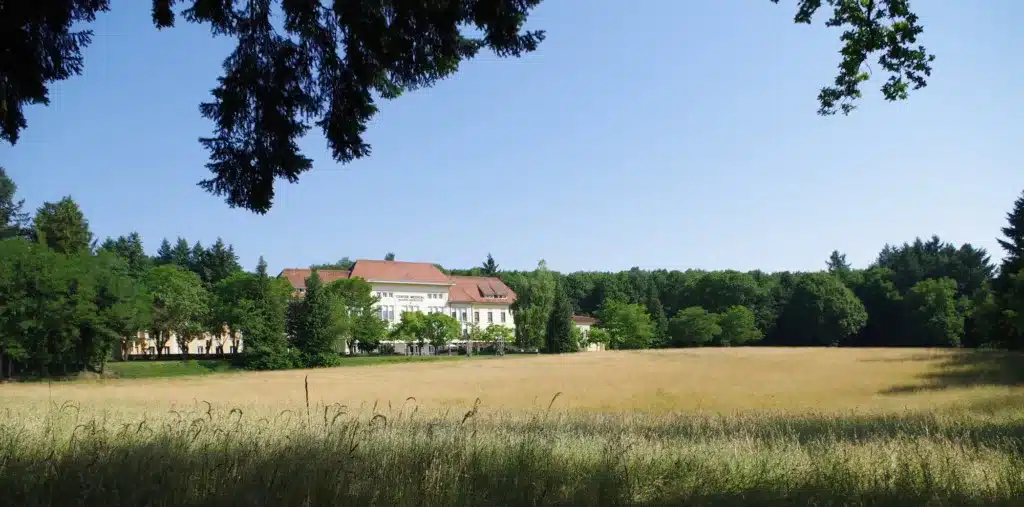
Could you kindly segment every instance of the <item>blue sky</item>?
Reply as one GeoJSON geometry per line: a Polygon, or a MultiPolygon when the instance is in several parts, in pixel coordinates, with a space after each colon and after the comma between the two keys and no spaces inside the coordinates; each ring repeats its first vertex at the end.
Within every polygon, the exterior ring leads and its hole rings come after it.
{"type": "Polygon", "coordinates": [[[206,154],[196,140],[212,130],[196,109],[208,96],[233,41],[211,38],[204,27],[183,24],[162,32],[152,28],[147,2],[113,2],[113,10],[96,21],[83,75],[52,87],[52,105],[27,110],[29,126],[16,146],[0,145],[0,159],[31,208],[69,194],[80,203],[97,237],[140,231],[151,253],[163,237],[210,243],[219,236],[234,245],[247,269],[263,254],[274,271],[347,257],[380,258],[390,250],[401,260],[423,260],[458,268],[476,265],[491,251],[504,269],[529,269],[541,258],[560,271],[642,268],[806,270],[822,268],[831,249],[843,250],[856,267],[869,264],[883,245],[935,234],[955,243],[970,242],[1001,256],[995,240],[1009,208],[1024,187],[1024,70],[1016,62],[1024,45],[1021,2],[913,2],[926,30],[922,41],[937,57],[929,86],[902,103],[885,103],[877,90],[882,77],[872,80],[865,99],[853,116],[817,117],[816,91],[835,76],[839,31],[792,24],[795,2],[646,0],[642,2],[549,0],[536,10],[529,27],[547,29],[548,37],[537,52],[513,61],[482,55],[450,79],[385,104],[366,135],[374,156],[345,166],[335,163],[317,131],[301,144],[316,164],[296,185],[279,184],[274,207],[265,217],[232,208],[195,185],[206,176],[206,154]]]}

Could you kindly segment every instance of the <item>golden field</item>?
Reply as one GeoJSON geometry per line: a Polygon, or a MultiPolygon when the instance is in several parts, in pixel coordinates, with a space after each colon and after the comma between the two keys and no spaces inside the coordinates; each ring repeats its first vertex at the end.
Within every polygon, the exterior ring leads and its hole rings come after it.
{"type": "Polygon", "coordinates": [[[242,372],[157,380],[104,380],[0,385],[0,497],[3,505],[164,506],[339,506],[676,506],[1019,506],[1024,492],[1024,355],[993,351],[739,348],[587,353],[562,356],[516,356],[421,363],[274,372],[242,372]]]}
{"type": "Polygon", "coordinates": [[[482,411],[545,409],[554,395],[561,392],[554,408],[567,411],[661,413],[679,411],[723,414],[756,411],[792,413],[896,413],[919,410],[1006,407],[1006,401],[1023,397],[1024,358],[1003,352],[912,349],[764,348],[705,349],[594,352],[559,356],[510,356],[423,363],[273,372],[244,372],[183,378],[13,384],[0,387],[0,402],[7,406],[29,404],[40,401],[73,402],[89,408],[164,410],[205,401],[218,406],[278,409],[305,404],[304,380],[308,377],[310,403],[341,404],[349,407],[398,405],[413,397],[421,410],[470,408],[479,398],[482,411]]]}

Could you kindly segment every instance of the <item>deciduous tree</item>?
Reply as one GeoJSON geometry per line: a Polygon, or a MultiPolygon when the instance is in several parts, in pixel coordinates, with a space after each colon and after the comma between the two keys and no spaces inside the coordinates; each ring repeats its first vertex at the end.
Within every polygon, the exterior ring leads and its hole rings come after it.
{"type": "Polygon", "coordinates": [[[786,339],[786,344],[799,345],[851,345],[851,340],[864,326],[867,320],[867,314],[862,303],[851,290],[835,277],[827,273],[810,273],[798,277],[791,299],[781,315],[779,324],[780,332],[786,339]]]}
{"type": "Polygon", "coordinates": [[[173,334],[176,338],[184,351],[187,339],[192,338],[206,328],[209,308],[209,294],[196,274],[174,265],[165,265],[154,268],[147,273],[145,284],[153,299],[152,327],[158,355],[162,353],[162,347],[173,334]]]}
{"type": "Polygon", "coordinates": [[[623,349],[641,349],[650,347],[654,336],[654,327],[643,305],[631,304],[615,300],[607,301],[599,312],[600,326],[606,330],[609,336],[609,344],[612,348],[623,349]]]}
{"type": "Polygon", "coordinates": [[[744,345],[758,341],[763,337],[762,332],[757,328],[754,314],[749,308],[742,306],[733,306],[721,315],[718,321],[721,331],[719,338],[719,344],[727,346],[744,345]]]}
{"type": "Polygon", "coordinates": [[[671,338],[671,345],[679,347],[693,347],[709,345],[723,332],[719,324],[719,316],[700,307],[690,307],[682,310],[670,321],[669,326],[671,338]]]}

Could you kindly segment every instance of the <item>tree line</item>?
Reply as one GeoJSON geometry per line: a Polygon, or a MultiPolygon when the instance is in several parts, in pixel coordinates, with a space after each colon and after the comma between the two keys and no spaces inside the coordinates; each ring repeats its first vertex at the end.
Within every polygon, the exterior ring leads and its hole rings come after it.
{"type": "Polygon", "coordinates": [[[562,274],[549,270],[543,260],[533,271],[499,271],[491,255],[479,268],[448,271],[453,274],[475,275],[496,274],[520,296],[514,307],[517,346],[557,352],[576,350],[586,344],[549,334],[556,312],[596,316],[601,321],[585,340],[603,342],[615,349],[740,345],[803,346],[1024,348],[1024,194],[1015,202],[999,242],[1006,256],[998,267],[984,249],[968,244],[957,246],[936,236],[883,247],[869,267],[854,270],[841,252],[833,251],[820,272],[709,271],[643,270],[636,268],[620,272],[577,272],[562,274]]]}
{"type": "MultiPolygon", "coordinates": [[[[212,352],[218,336],[246,367],[264,369],[334,365],[346,351],[391,353],[385,340],[407,344],[407,350],[443,349],[463,333],[458,321],[447,314],[403,314],[393,327],[382,320],[370,284],[355,278],[323,283],[316,268],[306,281],[304,297],[296,298],[288,281],[270,276],[261,257],[255,272],[244,272],[232,247],[219,239],[209,246],[179,238],[174,242],[164,239],[153,256],[147,255],[138,233],[97,241],[77,204],[69,197],[43,204],[31,215],[15,197],[17,186],[0,170],[0,377],[23,373],[50,375],[86,370],[101,372],[107,360],[125,358],[146,333],[162,344],[173,335],[181,348],[198,339],[212,352]]],[[[874,263],[863,269],[853,269],[841,252],[833,252],[820,272],[626,270],[621,272],[578,272],[563,274],[548,269],[543,261],[532,271],[502,270],[491,254],[478,268],[445,270],[451,274],[498,276],[519,295],[511,309],[516,327],[469,328],[470,342],[490,342],[503,351],[506,344],[521,350],[557,353],[572,352],[599,341],[614,349],[739,345],[818,346],[1024,347],[1024,194],[1015,201],[1000,242],[1006,256],[997,267],[984,249],[946,242],[935,236],[883,247],[874,263]],[[573,314],[596,316],[600,323],[586,335],[571,323],[573,314]]],[[[351,260],[345,258],[324,268],[350,268],[351,260]]]]}

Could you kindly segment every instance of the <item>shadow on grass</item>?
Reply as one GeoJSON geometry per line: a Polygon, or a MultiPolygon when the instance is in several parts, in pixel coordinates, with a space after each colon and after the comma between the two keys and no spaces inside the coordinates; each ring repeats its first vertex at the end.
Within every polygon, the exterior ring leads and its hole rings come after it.
{"type": "Polygon", "coordinates": [[[998,470],[1000,488],[981,492],[957,477],[952,469],[939,469],[910,452],[898,458],[901,462],[885,480],[864,481],[864,470],[847,462],[823,460],[811,469],[780,470],[770,460],[741,467],[696,453],[626,464],[621,458],[624,450],[610,445],[592,459],[566,459],[548,441],[527,439],[501,449],[478,450],[441,437],[412,446],[399,446],[362,451],[356,439],[342,438],[300,439],[268,448],[249,443],[228,446],[191,444],[187,439],[158,439],[148,443],[109,445],[86,440],[60,456],[6,454],[0,474],[0,488],[10,505],[29,506],[71,505],[112,507],[148,505],[173,506],[313,506],[322,505],[511,506],[763,506],[889,506],[944,505],[988,507],[1017,505],[1024,490],[1012,481],[1016,469],[998,470]]]}
{"type": "Polygon", "coordinates": [[[919,354],[897,359],[869,360],[874,361],[900,362],[917,361],[936,362],[934,370],[919,376],[919,382],[893,386],[880,392],[880,394],[892,395],[981,386],[1024,387],[1024,354],[1006,351],[986,350],[965,350],[919,354]]]}

